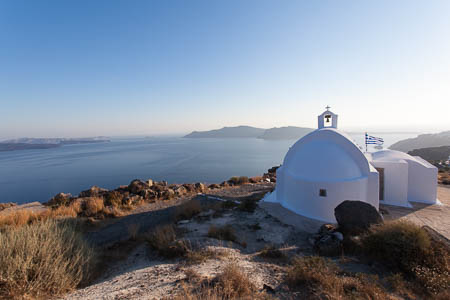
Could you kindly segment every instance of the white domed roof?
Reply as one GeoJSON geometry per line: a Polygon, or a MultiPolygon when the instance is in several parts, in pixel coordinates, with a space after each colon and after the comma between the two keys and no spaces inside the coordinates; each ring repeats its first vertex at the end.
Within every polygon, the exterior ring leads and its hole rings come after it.
{"type": "Polygon", "coordinates": [[[396,162],[404,160],[409,161],[413,161],[423,165],[428,166],[428,163],[424,162],[423,160],[400,151],[385,149],[386,150],[381,150],[373,153],[371,154],[372,160],[373,161],[383,161],[396,162]]]}
{"type": "Polygon", "coordinates": [[[367,175],[369,171],[369,165],[367,159],[355,143],[354,143],[345,135],[334,129],[327,128],[314,131],[301,139],[287,152],[283,166],[290,175],[310,181],[338,181],[349,180],[359,178],[367,175]]]}

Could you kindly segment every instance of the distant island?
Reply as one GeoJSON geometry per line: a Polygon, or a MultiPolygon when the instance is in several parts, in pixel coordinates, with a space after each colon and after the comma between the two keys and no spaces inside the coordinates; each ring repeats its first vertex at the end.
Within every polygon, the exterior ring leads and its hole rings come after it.
{"type": "Polygon", "coordinates": [[[19,150],[42,149],[47,149],[60,147],[64,145],[76,144],[97,143],[109,142],[110,140],[105,137],[93,137],[89,138],[23,138],[6,140],[0,142],[0,151],[15,151],[19,150]]]}
{"type": "Polygon", "coordinates": [[[399,151],[408,152],[417,149],[433,147],[450,146],[450,131],[445,131],[440,133],[434,134],[423,134],[419,135],[415,138],[406,139],[395,143],[388,148],[399,151]]]}
{"type": "Polygon", "coordinates": [[[296,127],[292,126],[276,128],[265,129],[261,128],[257,128],[249,126],[238,126],[234,127],[224,127],[221,129],[212,130],[208,131],[195,131],[183,137],[188,138],[259,138],[267,140],[295,139],[299,138],[314,130],[315,129],[310,128],[296,127]]]}

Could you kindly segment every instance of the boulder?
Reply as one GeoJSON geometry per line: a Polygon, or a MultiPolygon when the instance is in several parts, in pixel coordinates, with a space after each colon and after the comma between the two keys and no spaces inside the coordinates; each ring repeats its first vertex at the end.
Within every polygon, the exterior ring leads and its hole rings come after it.
{"type": "Polygon", "coordinates": [[[195,190],[199,192],[204,193],[206,190],[206,188],[204,184],[202,183],[195,183],[195,190]]]}
{"type": "Polygon", "coordinates": [[[80,192],[79,197],[85,198],[86,197],[100,197],[104,195],[108,190],[97,186],[93,186],[88,190],[87,190],[80,192]]]}
{"type": "Polygon", "coordinates": [[[181,196],[186,194],[188,192],[186,188],[183,186],[178,186],[174,188],[174,191],[177,196],[181,196]]]}
{"type": "Polygon", "coordinates": [[[157,192],[156,192],[151,189],[146,189],[142,191],[141,190],[140,195],[146,200],[151,200],[156,198],[157,196],[157,192]]]}
{"type": "Polygon", "coordinates": [[[210,189],[218,189],[222,187],[218,184],[211,184],[207,187],[210,189]]]}
{"type": "Polygon", "coordinates": [[[331,233],[332,234],[329,234],[319,235],[319,237],[315,239],[314,245],[314,249],[319,255],[330,256],[336,256],[342,254],[342,241],[335,235],[331,233]]]}
{"type": "Polygon", "coordinates": [[[122,202],[124,205],[128,205],[128,206],[132,205],[136,205],[140,204],[143,200],[143,198],[141,196],[137,195],[131,195],[129,196],[124,198],[122,202]]]}
{"type": "Polygon", "coordinates": [[[195,187],[194,184],[183,184],[183,188],[184,186],[188,192],[192,192],[195,191],[195,187]]]}
{"type": "Polygon", "coordinates": [[[373,206],[365,202],[359,201],[351,201],[347,200],[339,204],[335,209],[335,215],[340,231],[346,234],[358,234],[363,232],[367,230],[371,225],[375,224],[379,224],[383,222],[383,218],[373,206]]]}
{"type": "Polygon", "coordinates": [[[323,234],[332,233],[337,229],[335,225],[331,224],[323,224],[319,229],[319,234],[323,234]]]}
{"type": "Polygon", "coordinates": [[[146,183],[138,179],[135,179],[129,184],[128,189],[130,193],[137,195],[141,193],[141,192],[149,187],[146,183]]]}
{"type": "Polygon", "coordinates": [[[48,204],[52,206],[67,205],[69,204],[72,197],[73,196],[69,193],[61,193],[63,192],[59,193],[49,200],[48,204]]]}

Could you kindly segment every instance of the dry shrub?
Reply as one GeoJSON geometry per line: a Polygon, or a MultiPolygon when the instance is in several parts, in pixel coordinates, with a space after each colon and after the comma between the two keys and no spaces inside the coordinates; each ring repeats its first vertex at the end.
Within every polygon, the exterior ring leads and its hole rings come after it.
{"type": "Polygon", "coordinates": [[[131,240],[136,240],[139,232],[140,226],[139,224],[133,223],[131,224],[129,224],[127,228],[129,236],[131,240]]]}
{"type": "Polygon", "coordinates": [[[260,251],[259,256],[260,256],[264,258],[277,259],[286,258],[286,255],[279,249],[273,245],[267,245],[260,251]]]}
{"type": "Polygon", "coordinates": [[[112,206],[108,206],[104,208],[102,212],[106,217],[115,218],[121,217],[125,215],[125,214],[120,208],[112,206]]]}
{"type": "Polygon", "coordinates": [[[88,277],[90,267],[94,261],[93,251],[76,230],[73,222],[50,220],[34,223],[34,224],[11,228],[4,232],[0,232],[0,298],[11,298],[42,297],[48,295],[59,295],[75,288],[88,277]]]}
{"type": "Polygon", "coordinates": [[[235,242],[237,241],[237,236],[236,238],[235,232],[232,226],[230,225],[225,225],[221,227],[215,226],[216,225],[211,225],[208,231],[208,237],[217,238],[215,239],[224,240],[235,242]]]}
{"type": "Polygon", "coordinates": [[[77,210],[77,207],[79,210],[80,206],[70,205],[72,206],[60,206],[54,209],[52,209],[51,213],[52,217],[56,218],[59,217],[73,217],[73,218],[77,217],[77,216],[80,211],[77,210]]]}
{"type": "Polygon", "coordinates": [[[390,268],[395,272],[399,271],[415,280],[419,285],[423,287],[425,293],[436,294],[445,290],[450,289],[450,256],[448,246],[436,240],[432,240],[429,234],[422,228],[410,222],[404,221],[392,221],[379,226],[373,226],[368,234],[363,238],[362,242],[364,253],[390,268]]]}
{"type": "Polygon", "coordinates": [[[175,217],[175,221],[190,219],[202,211],[202,207],[200,201],[197,199],[193,199],[180,205],[176,207],[175,214],[174,219],[175,217]]]}
{"type": "Polygon", "coordinates": [[[378,284],[378,278],[375,276],[370,276],[362,274],[355,274],[351,276],[340,276],[340,269],[333,261],[317,256],[308,256],[294,259],[292,265],[287,271],[286,281],[291,288],[298,290],[306,291],[305,298],[312,299],[381,299],[386,299],[387,295],[382,286],[378,284]]]}
{"type": "Polygon", "coordinates": [[[105,196],[105,205],[119,208],[120,207],[122,206],[123,195],[120,192],[116,191],[109,191],[105,196]]]}
{"type": "Polygon", "coordinates": [[[232,176],[228,181],[229,184],[236,185],[240,185],[245,184],[249,182],[249,178],[246,176],[242,176],[238,177],[236,176],[232,176]]]}
{"type": "Polygon", "coordinates": [[[88,197],[90,198],[86,198],[84,202],[84,212],[85,216],[94,216],[99,213],[103,211],[104,207],[104,202],[102,198],[94,197],[88,197]]]}
{"type": "Polygon", "coordinates": [[[147,235],[147,241],[150,247],[158,252],[158,254],[164,257],[168,258],[172,258],[186,256],[190,247],[186,241],[181,240],[177,241],[176,238],[176,233],[174,228],[171,224],[158,227],[147,235]]]}
{"type": "Polygon", "coordinates": [[[216,259],[226,257],[228,256],[228,252],[224,251],[225,250],[214,249],[210,247],[199,249],[194,250],[190,249],[189,250],[186,256],[188,264],[198,264],[203,262],[209,259],[216,259]]]}
{"type": "Polygon", "coordinates": [[[245,273],[241,272],[238,266],[234,264],[230,264],[224,268],[225,269],[211,281],[198,284],[199,279],[196,280],[195,285],[184,285],[182,292],[171,299],[177,300],[185,299],[190,300],[215,300],[260,299],[268,299],[266,294],[258,292],[255,286],[245,273]]]}

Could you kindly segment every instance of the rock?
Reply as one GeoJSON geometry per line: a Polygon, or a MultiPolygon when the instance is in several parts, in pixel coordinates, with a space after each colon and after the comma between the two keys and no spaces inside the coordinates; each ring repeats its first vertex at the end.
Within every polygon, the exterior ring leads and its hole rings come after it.
{"type": "Polygon", "coordinates": [[[149,187],[153,186],[154,183],[152,179],[149,179],[145,182],[148,186],[149,187]]]}
{"type": "Polygon", "coordinates": [[[323,224],[319,229],[319,234],[323,234],[330,233],[334,232],[336,230],[336,226],[332,224],[323,224]]]}
{"type": "Polygon", "coordinates": [[[182,220],[177,223],[177,224],[182,225],[182,224],[186,224],[190,222],[190,220],[182,220]]]}
{"type": "Polygon", "coordinates": [[[336,231],[332,233],[335,237],[341,241],[343,241],[344,237],[342,233],[337,231],[336,231]]]}
{"type": "Polygon", "coordinates": [[[210,189],[217,189],[221,188],[221,186],[217,184],[211,184],[207,187],[210,189]]]}
{"type": "Polygon", "coordinates": [[[180,185],[182,186],[178,186],[174,188],[174,191],[177,196],[181,196],[187,194],[188,191],[187,190],[184,186],[180,185]]]}
{"type": "Polygon", "coordinates": [[[161,198],[166,199],[171,199],[175,194],[174,190],[170,189],[171,188],[167,188],[162,191],[161,190],[160,196],[161,198]]]}
{"type": "Polygon", "coordinates": [[[193,192],[195,191],[195,187],[194,184],[184,184],[181,186],[185,187],[188,192],[193,192]]]}
{"type": "Polygon", "coordinates": [[[139,194],[144,190],[150,187],[144,182],[138,179],[135,179],[129,184],[128,189],[130,192],[130,193],[138,195],[139,194]]]}
{"type": "Polygon", "coordinates": [[[269,292],[269,293],[273,293],[275,292],[274,288],[266,284],[263,284],[263,290],[269,292]]]}
{"type": "Polygon", "coordinates": [[[69,204],[72,197],[73,196],[69,193],[61,193],[63,192],[59,193],[49,200],[48,204],[52,206],[67,205],[69,204]]]}
{"type": "Polygon", "coordinates": [[[0,203],[0,211],[1,211],[5,209],[17,206],[17,203],[9,202],[7,203],[0,203]]]}
{"type": "Polygon", "coordinates": [[[125,198],[124,197],[123,203],[126,205],[136,205],[140,204],[143,200],[143,198],[141,196],[137,195],[131,195],[125,198]]]}
{"type": "Polygon", "coordinates": [[[195,190],[199,192],[204,193],[206,190],[206,188],[204,184],[202,183],[195,183],[195,190]]]}
{"type": "Polygon", "coordinates": [[[333,234],[325,234],[316,239],[314,245],[314,249],[319,255],[330,256],[336,256],[341,254],[342,252],[342,242],[333,234]]]}
{"type": "Polygon", "coordinates": [[[367,230],[371,225],[375,224],[379,224],[383,222],[383,220],[381,216],[375,208],[371,205],[365,202],[359,201],[351,201],[347,200],[339,204],[335,209],[335,216],[339,226],[339,230],[344,233],[353,234],[358,234],[367,230]]]}
{"type": "Polygon", "coordinates": [[[151,189],[146,189],[140,192],[140,196],[141,196],[146,200],[151,200],[156,198],[157,196],[157,192],[156,192],[151,189]]]}
{"type": "Polygon", "coordinates": [[[269,178],[265,178],[265,181],[269,183],[271,182],[271,179],[269,178]]]}
{"type": "Polygon", "coordinates": [[[274,174],[275,173],[276,174],[277,169],[281,166],[275,166],[273,167],[269,169],[268,168],[268,173],[270,173],[274,174]]]}
{"type": "Polygon", "coordinates": [[[85,198],[86,197],[100,197],[104,195],[108,190],[97,186],[93,186],[88,190],[87,190],[80,192],[79,197],[85,198]]]}

